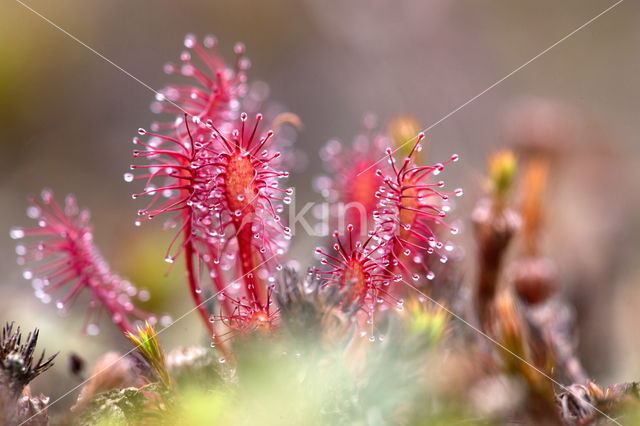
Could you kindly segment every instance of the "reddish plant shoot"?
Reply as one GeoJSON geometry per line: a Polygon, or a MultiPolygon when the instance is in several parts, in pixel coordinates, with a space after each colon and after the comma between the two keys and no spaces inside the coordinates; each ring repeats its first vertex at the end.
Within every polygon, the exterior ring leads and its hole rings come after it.
{"type": "Polygon", "coordinates": [[[25,237],[38,237],[35,243],[20,244],[16,248],[20,265],[30,264],[29,268],[24,270],[23,277],[31,281],[38,299],[45,303],[51,303],[53,295],[68,289],[65,295],[55,301],[56,307],[62,311],[67,310],[77,297],[84,291],[88,292],[90,297],[84,330],[89,334],[97,334],[98,329],[97,321],[100,311],[106,311],[112,322],[125,332],[134,330],[133,322],[137,320],[153,319],[149,314],[135,307],[132,298],[139,294],[137,289],[128,281],[111,272],[109,266],[93,243],[93,237],[88,211],[79,209],[75,198],[70,195],[66,197],[63,207],[54,200],[52,191],[46,189],[42,191],[41,200],[31,197],[27,215],[38,223],[34,228],[13,228],[9,235],[14,239],[21,239],[25,237]]]}
{"type": "MultiPolygon", "coordinates": [[[[132,197],[150,196],[150,203],[138,214],[150,219],[159,214],[176,212],[166,225],[180,229],[167,251],[166,262],[173,263],[182,252],[186,262],[188,282],[192,298],[209,330],[214,332],[202,295],[202,276],[207,273],[226,315],[236,311],[232,296],[242,303],[266,305],[267,283],[274,281],[273,272],[277,265],[276,255],[283,254],[289,232],[280,222],[281,202],[288,202],[293,191],[280,189],[276,181],[288,174],[272,169],[281,154],[269,151],[274,136],[271,131],[261,136],[256,133],[263,115],[258,114],[253,129],[245,129],[247,115],[238,113],[247,94],[246,71],[251,65],[244,55],[244,46],[238,43],[235,48],[236,59],[233,65],[228,65],[218,50],[215,38],[207,35],[201,43],[190,33],[183,43],[188,50],[181,54],[181,66],[168,64],[164,70],[170,74],[177,73],[188,79],[186,84],[169,86],[162,90],[152,107],[153,112],[171,114],[182,113],[172,122],[152,124],[152,133],[140,128],[139,133],[148,137],[145,141],[135,138],[134,143],[145,148],[134,152],[134,157],[148,157],[151,163],[144,165],[132,165],[131,169],[143,169],[145,173],[135,176],[131,173],[125,174],[125,181],[140,179],[145,181],[144,191],[132,197]],[[244,284],[241,288],[227,283],[238,279],[244,284]]],[[[247,103],[251,109],[256,100],[252,98],[247,103]]]]}
{"type": "Polygon", "coordinates": [[[256,331],[268,334],[272,332],[279,324],[279,309],[272,308],[273,304],[273,287],[267,287],[267,294],[266,303],[263,304],[255,300],[240,299],[227,295],[224,296],[233,308],[228,314],[222,313],[210,316],[210,321],[214,324],[219,324],[225,327],[225,331],[216,334],[213,339],[212,346],[222,345],[235,337],[242,336],[250,333],[256,331]]]}
{"type": "MultiPolygon", "coordinates": [[[[219,253],[215,252],[217,237],[209,235],[208,229],[212,222],[212,215],[207,206],[209,194],[213,189],[211,159],[211,154],[204,135],[197,136],[197,141],[193,139],[186,120],[183,120],[187,137],[183,137],[179,131],[173,136],[154,134],[140,128],[138,134],[149,136],[146,142],[137,137],[132,142],[144,149],[133,151],[133,156],[137,158],[149,158],[151,164],[129,166],[133,170],[143,170],[142,174],[135,175],[131,173],[124,174],[125,181],[142,180],[146,183],[143,192],[131,195],[134,199],[144,196],[152,197],[147,207],[138,211],[139,216],[151,219],[160,214],[178,212],[165,223],[168,228],[179,226],[179,230],[167,250],[165,260],[169,263],[173,263],[179,254],[183,251],[186,264],[188,283],[192,298],[204,322],[209,328],[208,315],[201,296],[202,291],[199,280],[201,262],[213,263],[213,259],[219,259],[219,253]],[[178,248],[172,253],[174,245],[179,242],[178,248]]],[[[142,223],[137,219],[136,225],[142,223]]]]}
{"type": "MultiPolygon", "coordinates": [[[[247,94],[246,72],[250,66],[250,61],[244,56],[245,46],[239,43],[234,47],[235,60],[232,65],[227,64],[218,49],[218,44],[215,36],[206,36],[200,43],[194,34],[187,34],[184,40],[185,51],[181,53],[179,65],[169,63],[163,68],[168,75],[178,74],[188,81],[183,84],[171,84],[160,91],[151,107],[153,112],[171,114],[180,117],[185,113],[202,121],[211,120],[222,127],[227,123],[231,123],[238,118],[241,104],[240,100],[247,94]]],[[[166,123],[155,123],[152,127],[152,131],[184,131],[180,123],[170,122],[166,123]]]]}
{"type": "Polygon", "coordinates": [[[320,248],[316,248],[316,254],[321,255],[321,264],[328,265],[329,269],[316,271],[323,279],[326,285],[334,285],[342,289],[346,288],[349,299],[342,302],[346,305],[358,304],[369,314],[371,321],[377,305],[393,303],[402,305],[402,301],[393,296],[388,290],[391,282],[388,276],[381,267],[379,261],[379,253],[385,242],[375,238],[375,232],[371,232],[368,238],[363,242],[357,240],[353,225],[347,225],[347,235],[342,240],[337,230],[333,235],[335,242],[333,249],[335,255],[320,248]]]}
{"type": "Polygon", "coordinates": [[[245,296],[250,304],[257,303],[267,308],[267,288],[275,282],[275,271],[281,269],[277,257],[283,254],[291,237],[291,230],[283,225],[280,215],[284,208],[283,204],[289,204],[292,200],[293,188],[284,189],[279,186],[280,179],[288,177],[288,172],[274,169],[271,164],[278,159],[280,153],[271,151],[268,146],[274,134],[270,130],[260,136],[258,130],[262,117],[259,113],[253,126],[246,126],[248,116],[242,113],[239,128],[225,135],[210,122],[208,124],[213,130],[213,139],[219,141],[223,147],[215,163],[218,168],[218,173],[215,179],[217,190],[212,193],[212,207],[217,216],[217,235],[223,236],[224,242],[220,244],[221,250],[227,259],[237,259],[238,273],[242,275],[245,285],[245,296]]]}
{"type": "Polygon", "coordinates": [[[375,195],[378,189],[383,182],[382,177],[376,174],[376,164],[385,154],[384,147],[388,145],[389,139],[385,135],[376,132],[373,117],[367,116],[364,121],[365,128],[355,139],[351,147],[347,147],[337,140],[330,140],[320,152],[320,156],[332,176],[321,176],[315,179],[314,186],[327,201],[332,204],[333,209],[331,213],[337,229],[344,229],[346,224],[352,224],[355,233],[359,238],[365,237],[374,227],[373,213],[377,210],[378,199],[375,195]]]}
{"type": "Polygon", "coordinates": [[[283,254],[291,231],[282,224],[279,214],[283,209],[283,204],[290,203],[293,190],[279,188],[279,180],[288,176],[287,172],[275,170],[271,165],[281,154],[268,149],[274,132],[269,131],[262,135],[257,131],[263,115],[256,115],[254,126],[246,126],[248,116],[242,113],[237,128],[225,133],[215,126],[210,119],[205,125],[195,119],[195,125],[202,130],[193,133],[185,120],[187,138],[163,136],[140,129],[139,133],[151,137],[144,143],[137,138],[133,141],[147,149],[134,152],[134,156],[152,158],[152,164],[130,167],[146,170],[141,176],[126,175],[125,180],[141,179],[145,181],[145,191],[132,197],[152,196],[148,207],[138,213],[150,219],[161,213],[179,212],[169,221],[169,225],[179,225],[182,237],[178,248],[171,252],[174,244],[169,249],[166,260],[171,263],[184,251],[192,296],[203,318],[209,324],[209,315],[203,305],[201,296],[200,269],[206,269],[228,313],[235,309],[224,295],[230,295],[247,300],[249,304],[259,303],[266,308],[267,282],[274,283],[275,268],[279,268],[277,257],[283,254]],[[226,285],[224,270],[233,270],[245,284],[241,290],[226,285]]]}
{"type": "Polygon", "coordinates": [[[376,171],[384,180],[384,184],[376,194],[379,199],[378,210],[375,217],[381,229],[377,235],[385,241],[386,256],[383,265],[388,274],[394,276],[396,280],[409,279],[417,282],[423,273],[431,281],[435,276],[428,266],[426,260],[429,255],[437,255],[443,264],[447,261],[446,252],[452,250],[452,245],[441,241],[438,228],[448,229],[451,234],[457,234],[459,229],[444,222],[450,207],[448,202],[451,196],[462,196],[462,189],[456,189],[452,192],[440,191],[445,185],[444,181],[432,181],[433,177],[438,175],[443,171],[446,164],[458,161],[459,155],[453,155],[448,161],[429,166],[421,166],[416,164],[413,158],[421,149],[421,144],[424,139],[424,133],[420,133],[415,144],[409,154],[398,168],[391,149],[387,149],[387,155],[392,173],[386,176],[381,170],[376,171]]]}

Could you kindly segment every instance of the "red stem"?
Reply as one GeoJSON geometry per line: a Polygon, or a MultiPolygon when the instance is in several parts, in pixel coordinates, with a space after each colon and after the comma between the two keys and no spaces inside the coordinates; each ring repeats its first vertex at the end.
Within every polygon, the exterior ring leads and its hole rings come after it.
{"type": "Polygon", "coordinates": [[[212,336],[216,348],[218,348],[225,358],[232,360],[232,355],[227,347],[217,334],[214,326],[210,320],[210,316],[205,307],[200,294],[195,290],[199,288],[193,264],[193,259],[195,255],[195,250],[191,238],[192,227],[190,218],[188,220],[184,230],[185,236],[185,258],[189,287],[192,298],[208,331],[212,336]]]}
{"type": "Polygon", "coordinates": [[[195,252],[191,238],[192,227],[190,218],[184,228],[185,242],[185,258],[188,281],[190,291],[193,301],[197,308],[199,313],[203,320],[208,331],[212,334],[215,332],[212,324],[209,319],[210,316],[203,303],[201,295],[197,290],[199,288],[196,275],[194,269],[193,260],[195,252]]]}
{"type": "MultiPolygon", "coordinates": [[[[218,264],[213,264],[213,263],[209,265],[210,270],[216,275],[212,279],[214,290],[216,294],[226,296],[225,291],[226,287],[224,282],[222,278],[222,273],[221,269],[218,264]]],[[[232,310],[228,297],[224,297],[220,303],[222,306],[223,311],[227,314],[231,314],[232,310]]]]}
{"type": "Polygon", "coordinates": [[[237,236],[238,245],[241,261],[241,266],[246,289],[252,300],[261,304],[266,304],[266,295],[258,278],[254,258],[254,254],[252,242],[252,237],[251,224],[236,222],[237,236]]]}

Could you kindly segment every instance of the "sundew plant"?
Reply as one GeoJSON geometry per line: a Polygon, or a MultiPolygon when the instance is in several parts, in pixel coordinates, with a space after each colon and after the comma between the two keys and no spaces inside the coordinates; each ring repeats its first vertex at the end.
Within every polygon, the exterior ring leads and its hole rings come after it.
{"type": "Polygon", "coordinates": [[[576,425],[636,422],[637,382],[602,385],[590,379],[575,351],[573,313],[562,294],[556,264],[540,242],[544,227],[546,176],[555,164],[543,145],[489,154],[484,192],[471,195],[476,206],[470,214],[456,207],[456,200],[463,195],[462,182],[447,182],[449,167],[466,167],[455,152],[437,159],[423,149],[428,140],[413,117],[401,115],[382,123],[367,114],[352,144],[331,140],[317,151],[327,173],[312,178],[328,233],[311,233],[289,221],[295,190],[288,181],[296,157],[288,127],[305,137],[296,112],[276,112],[269,97],[254,91],[244,44],[237,44],[231,53],[219,49],[216,37],[188,35],[178,62],[165,65],[169,85],[157,92],[151,107],[158,119],[149,125],[132,122],[133,162],[123,177],[132,187],[131,211],[137,227],[144,227],[149,220],[160,221],[172,239],[157,267],[184,270],[182,294],[199,317],[204,345],[170,348],[163,345],[159,334],[179,320],[140,307],[151,294],[114,272],[94,241],[90,214],[73,195],[56,196],[50,188],[28,199],[26,225],[11,228],[10,237],[16,241],[17,261],[40,302],[62,312],[85,310],[84,323],[75,330],[89,341],[104,327],[116,327],[131,350],[123,355],[105,354],[81,385],[78,399],[69,411],[56,410],[56,401],[35,393],[28,383],[52,366],[55,356],[35,356],[38,329],[24,338],[15,324],[6,324],[0,342],[0,419],[2,424],[107,424],[112,425],[299,424],[543,424],[576,425]],[[316,249],[308,253],[306,266],[292,260],[289,245],[295,239],[313,239],[316,249]],[[462,222],[471,221],[476,252],[463,253],[457,246],[462,222]]]}

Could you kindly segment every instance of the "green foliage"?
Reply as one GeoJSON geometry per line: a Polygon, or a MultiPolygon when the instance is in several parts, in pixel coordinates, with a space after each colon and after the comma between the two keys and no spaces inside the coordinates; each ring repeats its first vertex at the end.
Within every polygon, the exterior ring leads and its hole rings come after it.
{"type": "Polygon", "coordinates": [[[489,160],[489,176],[491,188],[498,204],[504,203],[514,183],[517,169],[517,161],[515,156],[512,151],[506,150],[495,153],[489,160]]]}
{"type": "Polygon", "coordinates": [[[73,423],[76,425],[92,425],[96,424],[102,426],[122,426],[140,423],[144,417],[144,410],[146,398],[142,390],[135,388],[124,388],[126,389],[116,390],[98,395],[85,410],[83,414],[73,423]]]}
{"type": "Polygon", "coordinates": [[[441,307],[426,308],[424,304],[416,303],[411,302],[407,306],[408,317],[405,319],[408,333],[417,338],[423,338],[425,342],[433,345],[439,342],[443,337],[445,332],[449,314],[441,307]]]}
{"type": "Polygon", "coordinates": [[[408,305],[402,315],[376,324],[379,333],[374,343],[367,335],[354,334],[355,322],[350,320],[352,331],[344,334],[332,334],[338,341],[331,344],[318,340],[314,341],[287,330],[288,326],[297,327],[295,321],[284,322],[283,327],[277,334],[267,335],[256,333],[235,339],[233,347],[234,360],[220,358],[212,348],[188,348],[172,352],[165,359],[154,329],[148,324],[129,337],[156,374],[159,382],[139,389],[131,388],[100,394],[84,413],[79,424],[88,424],[89,419],[99,419],[99,425],[120,425],[129,424],[248,425],[257,423],[269,425],[289,425],[360,424],[381,425],[410,419],[413,424],[444,424],[449,421],[460,420],[460,413],[441,401],[431,385],[428,361],[438,349],[445,335],[446,323],[442,310],[427,309],[417,303],[408,305]]]}
{"type": "Polygon", "coordinates": [[[271,336],[251,335],[234,341],[235,360],[217,359],[217,365],[203,365],[202,375],[208,369],[222,369],[227,380],[207,386],[193,378],[192,383],[181,381],[175,406],[168,415],[168,424],[177,421],[195,425],[226,424],[247,425],[259,422],[266,425],[387,424],[411,418],[415,424],[459,420],[461,412],[441,403],[429,383],[428,361],[432,352],[437,351],[446,327],[442,311],[411,308],[400,318],[376,325],[388,335],[371,343],[368,336],[346,336],[342,345],[327,345],[285,332],[271,336]]]}
{"type": "Polygon", "coordinates": [[[138,327],[137,331],[137,335],[130,332],[127,333],[127,337],[134,343],[138,351],[149,364],[163,385],[168,388],[171,386],[171,378],[166,368],[164,355],[157,338],[157,334],[153,326],[148,322],[146,322],[144,328],[138,327]]]}

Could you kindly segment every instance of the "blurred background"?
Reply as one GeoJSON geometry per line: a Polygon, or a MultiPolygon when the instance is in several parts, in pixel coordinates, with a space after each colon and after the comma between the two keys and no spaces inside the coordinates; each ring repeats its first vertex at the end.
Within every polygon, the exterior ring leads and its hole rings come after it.
{"type": "MultiPolygon", "coordinates": [[[[323,171],[316,153],[330,137],[350,141],[360,129],[364,113],[376,113],[381,123],[399,115],[413,115],[425,129],[614,3],[610,0],[453,2],[444,0],[317,0],[146,2],[61,0],[56,2],[30,0],[30,6],[155,89],[177,80],[162,73],[163,63],[177,60],[185,33],[215,34],[231,60],[233,43],[243,41],[253,65],[248,78],[268,82],[273,99],[301,117],[304,127],[297,139],[300,167],[291,177],[299,205],[321,198],[312,190],[311,180],[323,171]]],[[[555,160],[547,196],[545,250],[559,265],[561,290],[575,305],[580,329],[580,353],[590,374],[603,383],[640,378],[640,342],[636,339],[640,320],[636,314],[640,301],[640,190],[640,154],[638,112],[640,96],[640,3],[627,0],[429,131],[429,160],[436,163],[458,152],[463,160],[445,170],[448,185],[466,190],[454,216],[465,231],[455,240],[466,254],[466,278],[473,278],[474,247],[468,220],[471,207],[482,196],[486,159],[494,150],[516,145],[537,132],[552,136],[555,160]]],[[[92,211],[96,242],[115,270],[153,293],[147,308],[177,317],[192,308],[179,265],[171,272],[162,258],[172,233],[161,233],[161,222],[133,225],[138,204],[129,195],[136,190],[121,179],[131,161],[131,137],[155,118],[148,108],[154,94],[16,2],[7,0],[0,4],[0,236],[0,321],[15,320],[25,329],[41,328],[41,346],[60,353],[54,372],[35,381],[33,388],[55,398],[81,381],[69,374],[69,356],[75,352],[90,363],[107,349],[128,350],[128,343],[105,323],[99,337],[81,335],[83,308],[79,303],[69,316],[59,317],[54,306],[38,303],[15,260],[15,246],[8,233],[13,225],[27,225],[25,196],[50,186],[60,198],[70,192],[92,211]]],[[[194,313],[164,332],[160,338],[168,347],[208,342],[194,313]]],[[[314,239],[303,237],[293,240],[295,257],[303,268],[313,262],[314,239]]],[[[75,395],[60,404],[70,405],[75,395]]]]}

